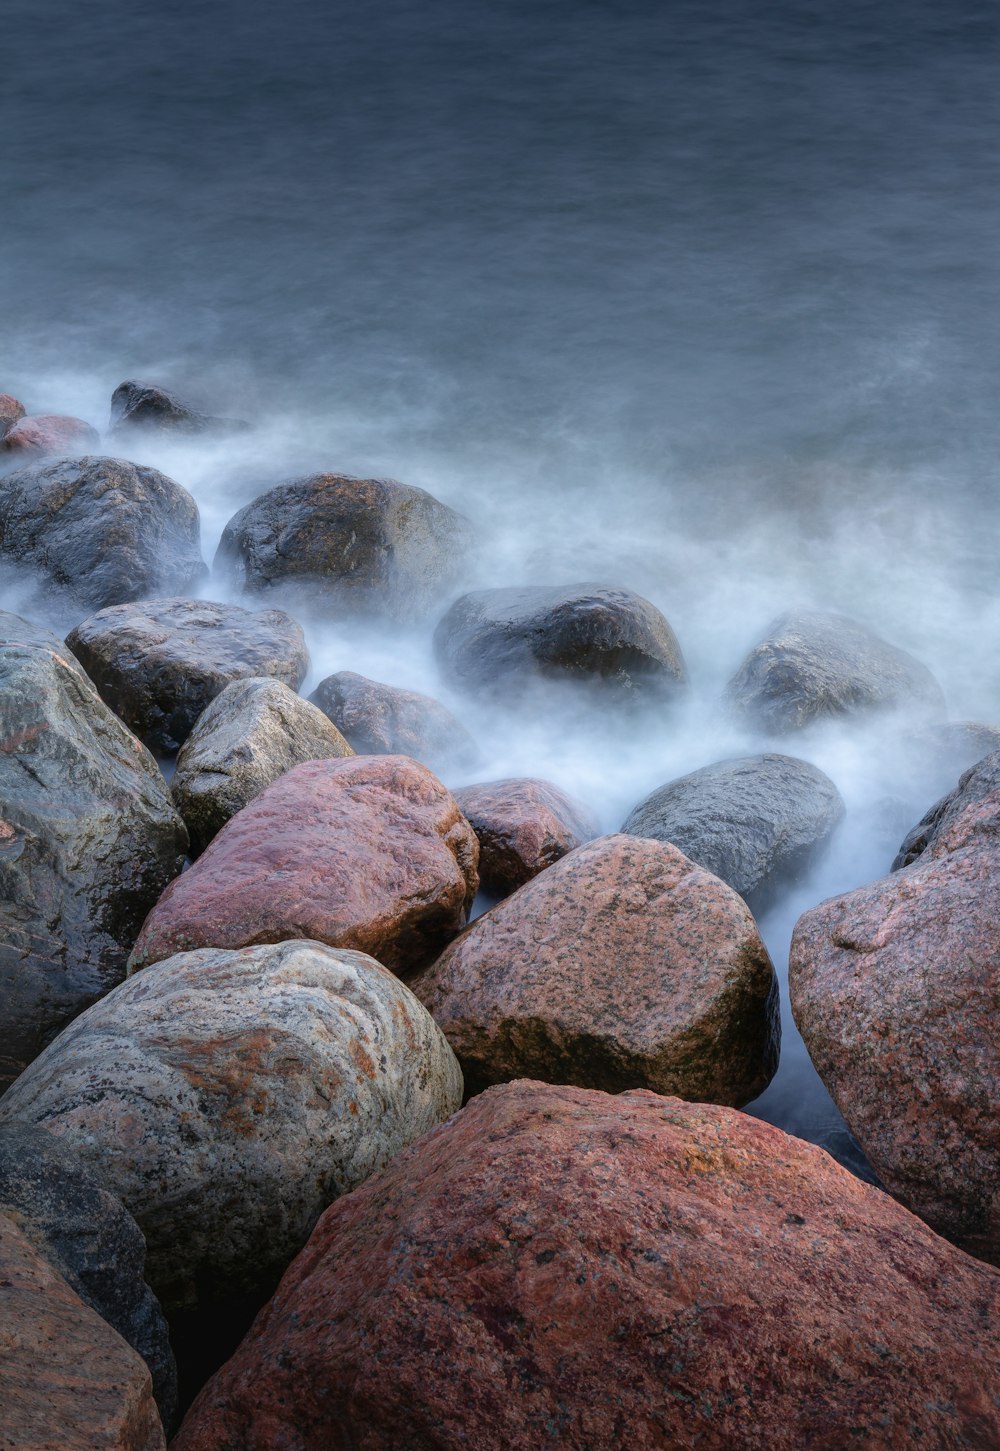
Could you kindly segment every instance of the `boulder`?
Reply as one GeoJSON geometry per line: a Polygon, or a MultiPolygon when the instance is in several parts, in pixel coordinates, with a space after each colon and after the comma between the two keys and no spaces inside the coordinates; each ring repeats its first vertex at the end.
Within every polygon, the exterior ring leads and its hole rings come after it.
{"type": "Polygon", "coordinates": [[[568,853],[600,834],[600,826],[585,807],[545,780],[516,778],[468,786],[454,792],[456,802],[475,832],[480,844],[480,877],[483,888],[494,896],[506,896],[568,853]]]}
{"type": "Polygon", "coordinates": [[[61,1138],[134,1215],[148,1241],[147,1278],[168,1311],[244,1298],[260,1304],[308,1236],[321,1210],[390,1160],[402,1147],[457,1109],[462,1097],[461,1073],[438,1028],[406,987],[370,957],[304,940],[232,952],[209,950],[178,956],[130,980],[71,1025],[28,1070],[0,1104],[0,1119],[30,1122],[61,1138]]]}
{"type": "Polygon", "coordinates": [[[181,870],[188,837],[154,760],[103,702],[81,668],[55,636],[11,614],[0,611],[0,1087],[16,1075],[71,1018],[124,978],[126,960],[143,920],[169,880],[181,870]]]}
{"type": "Polygon", "coordinates": [[[139,1227],[119,1199],[100,1186],[68,1145],[40,1129],[16,1122],[0,1125],[0,1214],[11,1216],[34,1247],[63,1275],[71,1288],[140,1354],[151,1372],[154,1394],[164,1426],[170,1430],[177,1410],[177,1375],[167,1325],[158,1302],[143,1279],[146,1244],[139,1227]]]}
{"type": "Polygon", "coordinates": [[[10,1217],[0,1213],[0,1394],[3,1445],[23,1451],[161,1451],[166,1443],[152,1393],[149,1370],[136,1352],[70,1288],[69,1284],[25,1236],[10,1217]]]}
{"type": "Polygon", "coordinates": [[[0,440],[0,453],[37,457],[78,454],[100,446],[100,436],[96,430],[84,421],[70,416],[56,415],[22,416],[8,427],[0,440]]]}
{"type": "Polygon", "coordinates": [[[773,968],[748,908],[732,890],[667,844],[618,835],[603,837],[573,851],[477,921],[410,985],[441,1027],[460,1060],[468,1091],[523,1076],[616,1092],[638,1086],[687,1098],[730,1104],[743,1104],[761,1093],[776,1070],[778,1044],[777,987],[773,968]]]}
{"type": "Polygon", "coordinates": [[[995,1027],[1000,995],[1000,893],[1000,752],[973,768],[925,826],[922,851],[911,856],[912,864],[881,880],[815,907],[798,921],[791,945],[790,986],[793,1013],[817,1070],[886,1188],[939,1232],[974,1254],[1000,1264],[1000,1048],[995,1027]]]}
{"type": "Polygon", "coordinates": [[[779,734],[801,729],[818,721],[861,715],[874,711],[904,708],[931,715],[943,714],[945,698],[930,671],[914,657],[881,639],[860,622],[835,614],[809,611],[783,615],[770,626],[764,639],[748,655],[726,688],[726,700],[733,713],[751,727],[779,734]]]}
{"type": "Polygon", "coordinates": [[[199,854],[227,821],[288,770],[308,760],[346,757],[354,754],[347,741],[323,713],[279,681],[267,676],[233,681],[215,697],[200,716],[180,750],[171,782],[172,797],[188,829],[193,855],[199,854]]]}
{"type": "Polygon", "coordinates": [[[10,395],[0,393],[0,440],[4,437],[11,427],[27,415],[24,407],[17,399],[10,395]]]}
{"type": "Polygon", "coordinates": [[[75,603],[94,610],[154,594],[189,591],[204,577],[205,569],[200,550],[200,521],[195,500],[179,485],[154,469],[111,458],[83,457],[19,469],[0,481],[0,555],[39,572],[49,585],[65,592],[75,603]]]}
{"type": "Polygon", "coordinates": [[[776,888],[801,874],[812,863],[844,815],[844,803],[835,785],[821,770],[805,761],[779,754],[763,754],[713,764],[661,786],[634,808],[621,828],[624,833],[673,843],[689,858],[724,880],[759,913],[772,899],[776,888]]]}
{"type": "Polygon", "coordinates": [[[687,670],[677,641],[666,619],[649,601],[626,589],[584,584],[570,586],[490,589],[471,592],[458,598],[439,623],[433,639],[437,660],[450,683],[471,691],[505,695],[525,690],[541,679],[597,684],[622,696],[643,698],[669,696],[687,684],[687,670]]]}
{"type": "Polygon", "coordinates": [[[206,707],[232,681],[269,675],[296,690],[307,672],[309,659],[302,628],[283,611],[251,611],[238,606],[185,598],[167,598],[120,605],[98,611],[71,631],[66,642],[91,676],[104,700],[147,745],[164,755],[176,752],[206,707]]]}
{"type": "Polygon", "coordinates": [[[231,948],[301,937],[369,953],[399,973],[425,965],[462,929],[478,884],[476,838],[449,793],[425,767],[405,756],[312,760],[296,767],[275,781],[224,826],[195,864],[159,899],[138,937],[131,961],[133,971],[178,952],[209,946],[231,948]]]}
{"type": "Polygon", "coordinates": [[[173,1445],[173,1451],[270,1451],[279,1446],[302,1451],[546,1451],[668,1451],[842,1451],[846,1448],[988,1447],[1000,1445],[1000,1275],[951,1248],[879,1191],[855,1179],[820,1150],[733,1110],[632,1092],[619,1097],[521,1081],[484,1094],[327,1212],[237,1354],[203,1390],[173,1445]]]}
{"type": "Polygon", "coordinates": [[[401,754],[411,756],[437,772],[466,765],[476,758],[476,748],[471,736],[450,711],[432,697],[372,680],[354,672],[345,671],[326,677],[309,698],[334,724],[358,754],[401,754]]]}
{"type": "Polygon", "coordinates": [[[404,621],[431,608],[459,574],[471,545],[471,527],[467,520],[424,491],[389,479],[361,479],[339,474],[319,474],[275,487],[240,510],[224,528],[213,569],[224,582],[257,594],[275,588],[308,603],[309,608],[339,615],[369,615],[404,621]]]}
{"type": "Polygon", "coordinates": [[[157,385],[128,380],[118,386],[112,395],[110,427],[111,437],[124,438],[144,432],[174,435],[229,434],[245,430],[249,425],[242,421],[209,416],[192,407],[172,392],[157,385]]]}

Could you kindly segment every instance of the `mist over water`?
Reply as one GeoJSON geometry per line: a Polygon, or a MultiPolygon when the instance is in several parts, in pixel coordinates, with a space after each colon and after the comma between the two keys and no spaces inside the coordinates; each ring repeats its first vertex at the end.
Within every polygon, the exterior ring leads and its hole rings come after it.
{"type": "MultiPolygon", "coordinates": [[[[130,454],[181,481],[200,502],[206,560],[231,514],[268,486],[318,469],[394,477],[427,489],[474,520],[482,544],[475,585],[600,581],[633,587],[665,611],[692,671],[691,701],[673,713],[637,717],[539,699],[510,710],[449,695],[433,666],[430,631],[304,619],[314,665],[305,692],[332,670],[351,669],[444,698],[482,743],[482,762],[449,786],[507,775],[542,775],[582,798],[613,831],[638,799],[670,778],[726,757],[772,747],[816,762],[841,788],[849,814],[829,854],[761,922],[781,977],[794,918],[817,901],[885,873],[901,837],[966,763],[911,757],[902,720],[771,743],[739,732],[718,708],[722,686],[774,616],[797,605],[844,611],[921,658],[943,684],[952,718],[1000,723],[995,593],[997,459],[1000,455],[1000,174],[997,11],[991,6],[686,3],[384,3],[350,9],[297,0],[280,10],[249,0],[150,7],[8,0],[0,110],[5,186],[0,243],[1,385],[35,413],[70,412],[105,430],[112,389],[127,376],[163,383],[214,413],[250,419],[246,436],[203,444],[143,441],[130,454]]],[[[787,1016],[781,1068],[759,1111],[857,1162],[787,1016]]],[[[23,584],[6,577],[2,604],[24,608],[23,584]]]]}

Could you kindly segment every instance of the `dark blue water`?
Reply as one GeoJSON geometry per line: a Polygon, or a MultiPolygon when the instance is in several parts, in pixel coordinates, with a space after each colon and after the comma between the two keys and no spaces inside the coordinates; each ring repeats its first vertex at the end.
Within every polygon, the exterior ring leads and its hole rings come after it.
{"type": "MultiPolygon", "coordinates": [[[[476,718],[491,771],[550,775],[591,802],[613,830],[637,798],[670,776],[756,745],[734,733],[714,707],[719,687],[768,618],[791,604],[813,604],[856,614],[928,662],[944,682],[954,716],[1000,721],[993,586],[1000,423],[1000,95],[1000,15],[991,4],[485,3],[265,4],[176,0],[170,7],[7,0],[3,13],[0,385],[38,412],[73,411],[104,427],[111,390],[125,376],[154,378],[256,426],[248,438],[222,448],[146,447],[144,455],[192,488],[203,509],[208,552],[229,514],[268,483],[316,467],[391,474],[433,490],[476,520],[485,543],[484,583],[602,578],[638,588],[662,606],[682,639],[697,690],[688,716],[644,732],[612,722],[476,718]]],[[[919,816],[931,783],[898,780],[870,736],[836,734],[808,747],[843,789],[852,813],[837,853],[764,925],[780,969],[793,916],[813,901],[884,872],[893,852],[867,809],[889,791],[919,816]]],[[[314,674],[344,667],[440,692],[425,640],[313,627],[314,674]]],[[[831,1144],[840,1130],[792,1035],[780,1077],[762,1111],[831,1144]]]]}

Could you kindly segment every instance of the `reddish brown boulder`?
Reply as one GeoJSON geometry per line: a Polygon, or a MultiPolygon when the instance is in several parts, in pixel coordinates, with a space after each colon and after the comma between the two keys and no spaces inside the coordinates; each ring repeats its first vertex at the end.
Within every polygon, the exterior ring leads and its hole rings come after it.
{"type": "Polygon", "coordinates": [[[25,416],[26,412],[25,408],[17,399],[10,395],[0,393],[0,439],[4,436],[12,426],[25,416]]]}
{"type": "Polygon", "coordinates": [[[817,1070],[885,1186],[938,1231],[973,1253],[1000,1263],[1000,1045],[996,1024],[1000,990],[1000,753],[993,754],[963,776],[961,788],[937,808],[937,820],[926,822],[924,849],[911,866],[805,913],[796,927],[791,947],[790,988],[793,1013],[817,1070]]]}
{"type": "Polygon", "coordinates": [[[0,1445],[22,1451],[157,1451],[166,1444],[153,1396],[149,1371],[141,1358],[96,1312],[85,1305],[48,1261],[33,1247],[10,1216],[0,1214],[0,1445]]]}
{"type": "Polygon", "coordinates": [[[440,1025],[463,1067],[468,1092],[524,1075],[614,1092],[639,1086],[692,1099],[740,1105],[761,1093],[777,1063],[777,991],[773,968],[749,910],[737,893],[668,844],[619,835],[600,838],[573,852],[479,919],[410,985],[440,1025]]]}
{"type": "Polygon", "coordinates": [[[476,838],[449,793],[427,769],[406,756],[385,756],[306,761],[279,778],[224,826],[195,864],[165,892],[144,923],[130,961],[131,971],[183,951],[210,946],[230,948],[304,938],[366,952],[394,971],[413,969],[432,959],[463,926],[478,883],[476,838]]]}
{"type": "Polygon", "coordinates": [[[82,420],[68,416],[56,415],[23,416],[0,438],[0,451],[40,457],[49,455],[90,453],[100,445],[100,436],[94,428],[82,420]]]}
{"type": "Polygon", "coordinates": [[[546,781],[522,777],[469,786],[453,793],[457,802],[476,833],[480,844],[480,876],[484,889],[499,896],[507,895],[569,852],[597,836],[601,828],[586,808],[546,781]]]}
{"type": "Polygon", "coordinates": [[[992,1447],[1000,1444],[1000,1274],[955,1250],[879,1191],[855,1179],[818,1149],[735,1111],[634,1092],[620,1097],[522,1082],[486,1093],[328,1211],[235,1356],[202,1391],[173,1446],[179,1451],[512,1451],[683,1451],[842,1451],[846,1448],[992,1447]]]}

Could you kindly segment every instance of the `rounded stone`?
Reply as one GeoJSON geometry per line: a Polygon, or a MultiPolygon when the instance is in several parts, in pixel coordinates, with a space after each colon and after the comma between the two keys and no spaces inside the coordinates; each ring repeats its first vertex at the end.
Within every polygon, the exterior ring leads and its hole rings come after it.
{"type": "Polygon", "coordinates": [[[171,391],[154,384],[129,379],[118,386],[112,395],[110,424],[111,436],[128,437],[137,433],[148,432],[180,436],[204,434],[231,434],[246,429],[247,424],[237,420],[212,417],[197,410],[171,391]]]}
{"type": "Polygon", "coordinates": [[[547,781],[531,778],[514,778],[468,786],[454,792],[455,799],[476,834],[480,844],[480,876],[483,889],[497,896],[506,896],[571,851],[600,834],[599,824],[584,806],[547,781]]]}
{"type": "Polygon", "coordinates": [[[42,457],[49,455],[78,454],[100,446],[100,437],[96,430],[84,421],[75,417],[60,415],[26,416],[22,414],[6,431],[0,439],[0,454],[42,457]]]}
{"type": "Polygon", "coordinates": [[[388,685],[352,672],[345,671],[326,677],[309,698],[337,727],[358,754],[401,754],[411,756],[437,772],[459,768],[473,760],[476,755],[475,743],[464,727],[440,702],[424,694],[388,685]]]}
{"type": "Polygon", "coordinates": [[[11,395],[0,393],[0,440],[4,437],[11,427],[26,415],[26,411],[22,403],[11,395]]]}

